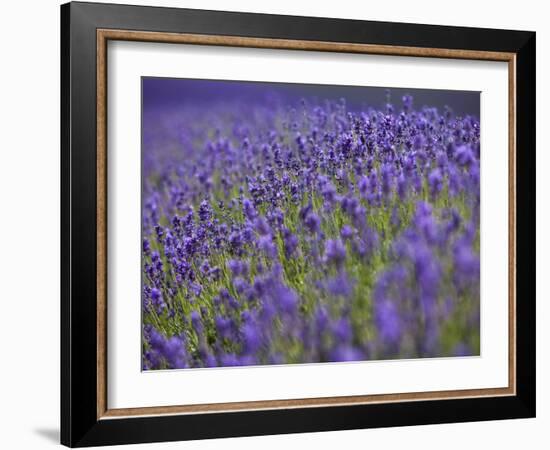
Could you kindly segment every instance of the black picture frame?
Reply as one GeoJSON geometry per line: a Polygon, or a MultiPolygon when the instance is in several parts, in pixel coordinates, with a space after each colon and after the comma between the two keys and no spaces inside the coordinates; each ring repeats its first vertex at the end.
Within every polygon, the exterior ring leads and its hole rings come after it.
{"type": "Polygon", "coordinates": [[[534,417],[536,408],[535,385],[535,68],[536,34],[532,32],[272,15],[72,2],[61,6],[61,436],[61,443],[71,447],[321,431],[534,417]],[[516,55],[516,242],[516,394],[509,396],[363,404],[200,414],[181,414],[107,419],[98,417],[97,368],[98,354],[97,313],[97,215],[96,58],[98,29],[130,30],[215,35],[412,47],[508,52],[516,55]]]}

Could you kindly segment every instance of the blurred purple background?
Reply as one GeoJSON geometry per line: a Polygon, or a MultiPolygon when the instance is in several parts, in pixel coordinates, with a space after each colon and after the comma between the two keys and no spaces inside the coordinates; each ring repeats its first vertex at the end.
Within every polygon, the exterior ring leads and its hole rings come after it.
{"type": "Polygon", "coordinates": [[[386,103],[388,98],[399,112],[403,95],[408,94],[414,96],[414,106],[417,110],[423,106],[437,107],[441,111],[448,105],[456,115],[472,115],[479,118],[480,110],[480,93],[475,91],[462,91],[398,88],[344,86],[286,83],[189,79],[146,77],[142,77],[142,96],[144,112],[160,108],[183,106],[190,103],[195,105],[212,103],[237,101],[251,104],[260,102],[285,101],[290,106],[296,106],[302,98],[315,103],[321,102],[327,99],[334,100],[345,97],[348,108],[356,111],[367,107],[382,108],[386,103]]]}

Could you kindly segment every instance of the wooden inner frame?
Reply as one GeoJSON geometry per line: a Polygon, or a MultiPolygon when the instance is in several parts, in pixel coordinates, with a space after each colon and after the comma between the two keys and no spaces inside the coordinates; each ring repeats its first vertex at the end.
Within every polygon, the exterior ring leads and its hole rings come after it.
{"type": "Polygon", "coordinates": [[[395,46],[333,42],[291,40],[230,36],[168,33],[107,29],[97,29],[97,216],[97,419],[114,419],[122,417],[209,413],[334,406],[411,401],[508,396],[516,395],[516,173],[515,169],[516,151],[516,53],[453,49],[395,46]],[[508,387],[495,388],[384,394],[238,402],[191,405],[157,406],[131,408],[109,409],[107,401],[107,200],[107,45],[108,40],[132,41],[277,49],[371,54],[400,56],[482,60],[507,62],[509,78],[509,133],[508,204],[509,208],[508,235],[509,256],[508,317],[509,343],[508,368],[508,387]]]}

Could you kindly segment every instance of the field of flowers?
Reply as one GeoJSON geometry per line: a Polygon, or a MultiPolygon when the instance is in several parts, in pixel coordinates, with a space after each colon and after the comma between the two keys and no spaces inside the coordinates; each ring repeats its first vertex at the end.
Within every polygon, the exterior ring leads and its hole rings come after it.
{"type": "Polygon", "coordinates": [[[142,218],[142,342],[144,370],[245,365],[285,364],[430,357],[479,355],[480,343],[480,290],[479,221],[480,191],[480,126],[477,117],[454,115],[450,109],[416,108],[410,95],[379,109],[350,110],[344,101],[301,101],[273,104],[236,102],[201,105],[190,104],[144,116],[142,218]]]}

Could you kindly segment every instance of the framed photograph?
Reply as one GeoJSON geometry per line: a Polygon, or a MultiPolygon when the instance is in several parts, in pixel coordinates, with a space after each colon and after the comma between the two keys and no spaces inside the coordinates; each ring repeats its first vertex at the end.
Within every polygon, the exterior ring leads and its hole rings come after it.
{"type": "Polygon", "coordinates": [[[61,7],[61,199],[62,203],[61,442],[70,447],[535,417],[535,38],[533,32],[69,2],[61,7]]]}

